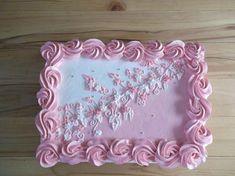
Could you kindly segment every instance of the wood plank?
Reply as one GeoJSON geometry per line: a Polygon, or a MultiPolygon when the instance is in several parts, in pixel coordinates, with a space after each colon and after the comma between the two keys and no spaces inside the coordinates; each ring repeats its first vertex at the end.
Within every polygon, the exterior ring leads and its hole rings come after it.
{"type": "Polygon", "coordinates": [[[197,11],[198,9],[203,10],[228,10],[235,9],[234,2],[233,0],[201,0],[193,1],[183,0],[179,1],[169,0],[138,0],[138,3],[136,3],[136,0],[104,0],[100,1],[94,0],[84,0],[76,1],[78,0],[62,1],[57,1],[56,4],[52,1],[46,0],[39,0],[35,2],[33,1],[20,1],[14,0],[16,1],[10,0],[12,1],[2,1],[1,6],[2,10],[7,11],[89,11],[119,11],[117,10],[134,11],[132,10],[139,11],[145,10],[154,11],[190,11],[194,10],[197,11]],[[14,6],[11,5],[14,3],[14,6]]]}
{"type": "MultiPolygon", "coordinates": [[[[165,11],[161,12],[157,11],[152,12],[150,11],[141,11],[141,13],[133,11],[121,12],[89,12],[71,11],[62,14],[60,11],[53,11],[50,13],[43,13],[39,11],[31,12],[26,11],[23,13],[19,11],[9,12],[0,11],[0,19],[1,23],[0,34],[0,38],[2,42],[10,38],[20,37],[29,35],[29,38],[33,34],[48,34],[47,39],[48,40],[56,39],[49,37],[52,33],[56,35],[57,40],[61,33],[67,33],[79,37],[78,33],[81,33],[82,39],[92,37],[107,38],[136,39],[145,40],[143,39],[157,38],[161,40],[172,40],[177,38],[190,40],[214,38],[218,39],[225,38],[229,41],[234,41],[234,36],[235,10],[221,10],[219,14],[217,11],[181,11],[177,12],[173,11],[165,11]],[[103,36],[87,35],[88,32],[95,32],[102,33],[103,36]],[[126,35],[121,35],[120,31],[126,31],[131,32],[130,36],[126,35]],[[136,32],[140,32],[141,35],[136,35],[136,32]],[[111,33],[106,35],[106,31],[111,33]]],[[[63,36],[59,39],[63,41],[63,36]]]]}
{"type": "Polygon", "coordinates": [[[144,175],[149,176],[157,176],[155,175],[164,176],[183,176],[192,175],[199,176],[203,175],[208,176],[212,175],[215,176],[230,176],[235,174],[235,168],[232,166],[235,162],[235,157],[209,157],[206,163],[202,165],[198,168],[194,170],[188,170],[181,168],[170,170],[162,169],[155,165],[152,165],[148,167],[141,167],[134,164],[117,165],[111,164],[106,164],[100,167],[96,167],[92,165],[86,163],[82,163],[77,165],[72,166],[65,164],[59,164],[52,168],[48,169],[41,168],[38,163],[33,157],[1,157],[0,162],[0,174],[6,176],[10,176],[14,175],[21,176],[73,176],[77,175],[82,176],[107,176],[105,175],[126,176],[128,175],[133,176],[140,176],[144,175]]]}

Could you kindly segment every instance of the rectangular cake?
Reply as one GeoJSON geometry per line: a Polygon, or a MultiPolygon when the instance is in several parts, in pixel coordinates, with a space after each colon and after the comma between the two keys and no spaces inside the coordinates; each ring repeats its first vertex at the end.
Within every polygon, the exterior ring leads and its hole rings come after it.
{"type": "Polygon", "coordinates": [[[207,99],[213,90],[207,78],[207,64],[204,58],[205,50],[199,43],[185,42],[177,40],[164,44],[156,40],[143,42],[137,41],[126,42],[115,40],[105,43],[97,39],[90,39],[85,41],[73,40],[65,43],[55,42],[46,42],[41,48],[41,53],[46,62],[40,74],[40,82],[41,88],[37,94],[38,102],[42,109],[35,118],[36,125],[41,137],[36,156],[42,167],[52,167],[58,162],[77,164],[81,162],[88,162],[98,166],[109,162],[117,164],[134,163],[144,166],[155,163],[161,167],[172,168],[181,166],[193,169],[206,160],[207,155],[206,146],[212,142],[212,136],[210,131],[205,125],[211,112],[211,106],[207,99]]]}

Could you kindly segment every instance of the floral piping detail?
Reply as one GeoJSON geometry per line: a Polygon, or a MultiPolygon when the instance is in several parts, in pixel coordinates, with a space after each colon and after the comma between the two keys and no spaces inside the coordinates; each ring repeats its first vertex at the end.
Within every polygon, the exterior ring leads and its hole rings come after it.
{"type": "Polygon", "coordinates": [[[166,90],[170,81],[175,79],[179,80],[182,76],[184,71],[183,69],[184,61],[179,59],[172,61],[160,60],[155,65],[148,68],[147,70],[140,67],[135,67],[125,70],[125,74],[127,80],[123,78],[117,73],[108,73],[107,76],[112,80],[114,87],[112,90],[107,89],[96,81],[94,77],[84,74],[82,76],[84,80],[85,90],[99,93],[101,96],[98,102],[91,96],[83,98],[84,103],[78,103],[67,105],[62,108],[63,112],[62,118],[63,116],[62,134],[64,134],[64,140],[67,141],[74,139],[80,141],[84,141],[84,133],[83,131],[88,125],[92,127],[92,133],[94,136],[98,136],[102,135],[102,130],[97,127],[102,123],[104,118],[106,118],[114,132],[119,128],[124,121],[131,121],[134,115],[134,111],[129,105],[130,102],[134,102],[141,106],[145,106],[149,96],[159,94],[161,91],[166,90]]]}

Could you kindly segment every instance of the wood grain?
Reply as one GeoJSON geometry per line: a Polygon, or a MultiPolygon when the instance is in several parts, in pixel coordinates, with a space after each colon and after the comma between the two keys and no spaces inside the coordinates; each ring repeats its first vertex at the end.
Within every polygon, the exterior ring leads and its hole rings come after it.
{"type": "Polygon", "coordinates": [[[28,1],[0,0],[0,175],[8,176],[48,175],[80,175],[84,176],[91,175],[97,176],[104,175],[114,175],[118,176],[131,175],[135,176],[142,175],[210,175],[235,175],[234,165],[235,161],[235,79],[235,1],[231,0],[155,0],[99,0],[86,0],[52,1],[48,0],[28,1]],[[161,169],[157,166],[141,167],[131,164],[120,166],[109,164],[99,167],[95,167],[88,164],[82,164],[74,166],[59,164],[52,168],[48,169],[41,168],[34,158],[36,148],[39,142],[39,137],[34,124],[34,118],[39,109],[36,100],[35,95],[39,88],[38,80],[39,74],[44,62],[39,53],[40,46],[47,40],[65,41],[74,38],[87,39],[92,37],[99,38],[105,41],[115,38],[125,40],[141,40],[158,39],[164,42],[176,39],[186,40],[197,40],[204,44],[207,50],[206,57],[209,67],[209,77],[213,86],[213,95],[209,98],[213,105],[212,118],[208,121],[208,125],[212,130],[214,137],[214,143],[208,147],[209,155],[207,162],[194,171],[189,171],[185,169],[167,170],[161,169]]]}

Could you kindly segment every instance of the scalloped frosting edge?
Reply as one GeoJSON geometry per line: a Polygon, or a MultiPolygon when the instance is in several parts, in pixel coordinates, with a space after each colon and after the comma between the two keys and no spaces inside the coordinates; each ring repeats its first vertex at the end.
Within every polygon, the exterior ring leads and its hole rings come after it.
{"type": "Polygon", "coordinates": [[[212,88],[207,76],[207,64],[204,59],[205,53],[203,46],[198,43],[189,42],[187,43],[177,40],[164,44],[159,41],[149,41],[145,42],[135,41],[131,41],[127,43],[117,40],[112,40],[106,44],[97,39],[90,39],[83,42],[77,39],[65,43],[53,42],[46,42],[41,48],[41,55],[46,61],[44,69],[40,72],[40,82],[41,88],[37,95],[38,102],[42,109],[36,117],[35,122],[41,137],[41,142],[36,151],[36,157],[42,167],[52,167],[58,162],[62,162],[72,164],[76,164],[82,162],[89,162],[97,166],[99,166],[107,162],[112,162],[118,164],[134,162],[140,165],[146,166],[150,163],[155,163],[162,167],[173,168],[179,166],[187,167],[189,169],[193,169],[206,160],[207,155],[206,146],[212,143],[212,134],[205,124],[208,119],[212,109],[211,105],[207,99],[212,92],[212,88]],[[190,96],[187,113],[189,120],[185,125],[184,132],[188,141],[182,144],[177,143],[177,141],[170,141],[166,139],[161,139],[154,141],[146,139],[121,139],[91,140],[80,144],[75,141],[68,142],[63,145],[58,141],[53,140],[51,133],[55,130],[57,124],[56,117],[57,98],[54,92],[56,88],[61,81],[61,77],[56,65],[61,63],[62,58],[66,59],[75,54],[78,56],[83,56],[92,59],[98,59],[102,58],[109,59],[125,59],[132,62],[140,62],[146,65],[151,64],[154,58],[157,59],[163,58],[170,59],[176,59],[180,58],[185,59],[187,67],[192,73],[188,82],[188,92],[190,96]]]}

